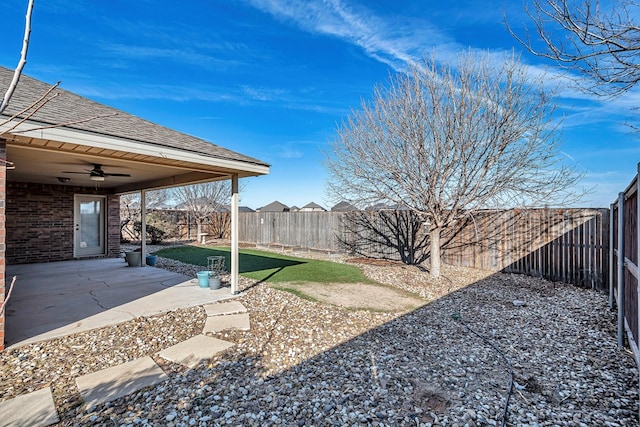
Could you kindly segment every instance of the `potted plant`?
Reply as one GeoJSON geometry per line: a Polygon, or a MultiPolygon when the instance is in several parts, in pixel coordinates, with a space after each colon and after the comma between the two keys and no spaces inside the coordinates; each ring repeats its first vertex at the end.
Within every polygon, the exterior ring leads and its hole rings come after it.
{"type": "Polygon", "coordinates": [[[146,257],[146,264],[149,266],[155,266],[157,261],[157,255],[153,254],[148,254],[146,257]]]}
{"type": "Polygon", "coordinates": [[[221,279],[217,271],[211,271],[209,275],[209,286],[211,290],[219,289],[221,285],[221,279]]]}
{"type": "Polygon", "coordinates": [[[142,263],[141,252],[138,250],[134,251],[128,252],[125,253],[125,259],[129,267],[137,267],[141,266],[142,263]]]}

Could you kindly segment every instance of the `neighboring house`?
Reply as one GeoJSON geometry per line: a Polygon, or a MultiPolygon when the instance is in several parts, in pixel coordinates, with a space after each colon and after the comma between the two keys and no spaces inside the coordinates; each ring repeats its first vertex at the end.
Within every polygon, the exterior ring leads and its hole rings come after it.
{"type": "Polygon", "coordinates": [[[216,204],[215,205],[211,212],[230,212],[232,208],[228,205],[217,204],[217,203],[206,198],[198,198],[193,204],[192,202],[186,203],[180,203],[176,205],[174,209],[179,210],[191,210],[194,206],[203,208],[208,206],[212,204],[216,204]]]}
{"type": "MultiPolygon", "coordinates": [[[[215,212],[222,213],[227,213],[231,212],[231,206],[229,205],[220,205],[215,211],[215,212]]],[[[238,212],[244,213],[249,212],[254,212],[256,211],[250,208],[251,207],[243,206],[239,206],[238,208],[238,212]]]]}
{"type": "Polygon", "coordinates": [[[278,201],[275,201],[263,207],[262,207],[257,210],[259,212],[289,212],[290,208],[287,206],[283,204],[278,201]]]}
{"type": "Polygon", "coordinates": [[[294,205],[290,207],[290,212],[296,212],[300,211],[300,207],[299,209],[298,207],[294,205]]]}
{"type": "MultiPolygon", "coordinates": [[[[0,116],[0,303],[5,296],[5,264],[61,261],[87,257],[116,257],[120,255],[119,198],[121,194],[157,189],[229,178],[236,189],[239,178],[269,174],[269,165],[261,161],[159,125],[60,89],[53,90],[56,97],[26,113],[52,86],[23,74],[7,109],[0,116]]],[[[0,66],[0,93],[4,93],[9,86],[14,71],[0,66]]],[[[0,349],[3,342],[4,318],[0,317],[0,349]]],[[[237,237],[232,236],[232,253],[237,257],[237,237]]],[[[237,282],[237,262],[232,277],[232,292],[237,282]]],[[[237,207],[237,190],[232,197],[237,207]]]]}
{"type": "Polygon", "coordinates": [[[368,206],[364,209],[367,211],[372,211],[391,210],[395,210],[395,206],[387,205],[381,202],[376,204],[368,206]]]}
{"type": "Polygon", "coordinates": [[[311,202],[301,208],[300,211],[305,212],[326,212],[326,209],[325,209],[321,206],[313,202],[311,202]]]}
{"type": "Polygon", "coordinates": [[[333,212],[346,212],[359,210],[357,208],[348,202],[344,201],[341,201],[332,207],[331,210],[333,212]]]}

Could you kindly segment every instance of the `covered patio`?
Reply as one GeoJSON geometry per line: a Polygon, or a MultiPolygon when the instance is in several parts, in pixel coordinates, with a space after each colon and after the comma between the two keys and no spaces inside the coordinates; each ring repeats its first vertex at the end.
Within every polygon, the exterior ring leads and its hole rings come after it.
{"type": "MultiPolygon", "coordinates": [[[[12,275],[5,266],[35,263],[56,263],[60,261],[114,258],[120,257],[120,194],[136,193],[141,194],[142,230],[146,229],[145,195],[148,191],[221,180],[231,180],[231,295],[238,290],[238,222],[239,178],[269,174],[269,165],[259,160],[214,144],[208,141],[167,128],[23,75],[7,108],[0,116],[0,304],[4,301],[8,283],[12,275]]],[[[8,86],[14,72],[0,66],[0,88],[8,86]]],[[[5,327],[4,316],[0,315],[0,349],[3,349],[5,327]]],[[[16,287],[24,287],[24,277],[20,274],[16,287]]],[[[140,249],[143,261],[146,250],[144,238],[140,249]]],[[[135,295],[137,285],[131,283],[127,288],[135,295]]],[[[130,268],[122,279],[133,273],[130,268]]],[[[9,342],[22,338],[15,336],[9,342]]],[[[42,277],[49,277],[45,270],[42,277]]]]}
{"type": "Polygon", "coordinates": [[[8,348],[68,335],[119,323],[141,317],[147,317],[179,309],[207,304],[232,298],[229,288],[211,289],[199,287],[196,279],[154,267],[139,268],[131,267],[121,258],[107,258],[103,259],[79,260],[57,262],[13,265],[7,267],[7,282],[14,276],[18,277],[20,285],[15,287],[7,306],[5,340],[8,348]]]}

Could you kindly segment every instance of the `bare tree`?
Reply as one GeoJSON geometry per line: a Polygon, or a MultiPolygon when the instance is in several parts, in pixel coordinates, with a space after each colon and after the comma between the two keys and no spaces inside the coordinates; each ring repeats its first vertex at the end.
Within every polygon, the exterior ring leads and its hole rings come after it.
{"type": "Polygon", "coordinates": [[[523,35],[519,35],[507,24],[508,28],[512,35],[532,53],[539,56],[552,59],[562,66],[580,70],[587,79],[579,82],[582,88],[599,95],[618,95],[634,87],[640,80],[640,25],[637,21],[640,10],[640,4],[633,0],[615,0],[602,4],[597,0],[532,0],[532,6],[526,9],[534,27],[532,31],[525,27],[523,35]],[[536,39],[531,39],[534,32],[536,39]]]}
{"type": "Polygon", "coordinates": [[[542,84],[543,75],[529,82],[526,70],[514,57],[494,66],[488,57],[462,53],[455,65],[438,65],[431,61],[412,67],[408,73],[392,76],[389,88],[376,87],[372,102],[363,102],[361,111],[355,111],[339,126],[326,161],[330,176],[328,186],[329,194],[337,200],[346,200],[360,207],[379,202],[388,202],[405,207],[419,214],[429,228],[431,275],[440,276],[440,238],[445,228],[484,207],[503,207],[545,205],[564,202],[575,195],[572,190],[581,176],[574,168],[564,165],[559,156],[553,116],[555,107],[542,84]]]}
{"type": "Polygon", "coordinates": [[[202,233],[202,226],[204,222],[211,214],[221,211],[224,206],[229,204],[231,193],[231,186],[230,181],[226,180],[178,187],[174,188],[174,196],[184,207],[188,211],[192,214],[196,222],[198,236],[202,233]]]}
{"type": "Polygon", "coordinates": [[[133,228],[132,226],[136,220],[139,220],[141,214],[140,203],[140,197],[138,193],[132,193],[128,194],[120,195],[120,229],[121,241],[127,241],[131,239],[135,239],[136,237],[133,232],[133,228]]]}
{"type": "MultiPolygon", "coordinates": [[[[13,112],[11,115],[7,114],[0,122],[0,127],[10,124],[0,135],[21,133],[22,132],[61,127],[82,123],[105,117],[118,115],[114,113],[102,116],[97,116],[75,119],[68,122],[51,124],[33,127],[28,129],[16,130],[17,127],[25,122],[32,117],[47,104],[55,99],[60,94],[54,90],[58,88],[60,81],[53,85],[39,98],[22,110],[13,112]]],[[[12,97],[17,87],[24,68],[27,62],[27,56],[31,33],[31,22],[34,5],[34,0],[29,0],[25,18],[25,28],[20,58],[11,80],[0,100],[0,116],[8,109],[12,97]]],[[[12,163],[2,159],[3,164],[4,163],[12,167],[12,163]]]]}
{"type": "Polygon", "coordinates": [[[389,210],[361,211],[354,211],[346,212],[341,218],[341,223],[344,228],[344,234],[337,237],[341,246],[353,255],[372,256],[384,259],[399,259],[406,264],[420,264],[428,258],[429,253],[428,234],[424,233],[421,218],[410,211],[387,209],[389,210]]]}
{"type": "MultiPolygon", "coordinates": [[[[141,217],[141,200],[140,193],[128,193],[120,196],[120,231],[122,240],[131,240],[126,237],[136,240],[142,238],[139,232],[141,217]]],[[[145,199],[146,209],[151,210],[160,208],[166,205],[170,195],[169,190],[163,189],[146,192],[145,199]]]]}
{"type": "MultiPolygon", "coordinates": [[[[16,88],[23,69],[26,64],[27,55],[31,29],[31,19],[33,10],[34,0],[29,0],[27,8],[26,17],[25,29],[20,59],[18,64],[14,72],[13,78],[4,94],[0,100],[0,115],[6,109],[11,98],[16,88]]],[[[0,307],[0,319],[3,319],[5,308],[9,300],[17,278],[14,276],[10,285],[8,293],[4,296],[4,282],[2,288],[3,294],[1,299],[2,303],[0,307]]],[[[1,163],[9,167],[13,166],[13,163],[8,161],[5,159],[0,159],[1,163]]],[[[0,126],[5,124],[5,122],[0,122],[0,126]]]]}
{"type": "Polygon", "coordinates": [[[20,59],[14,73],[12,80],[7,89],[0,102],[0,114],[6,109],[11,98],[16,88],[23,69],[26,63],[31,30],[31,20],[34,4],[34,0],[29,0],[27,8],[25,27],[20,59]]]}

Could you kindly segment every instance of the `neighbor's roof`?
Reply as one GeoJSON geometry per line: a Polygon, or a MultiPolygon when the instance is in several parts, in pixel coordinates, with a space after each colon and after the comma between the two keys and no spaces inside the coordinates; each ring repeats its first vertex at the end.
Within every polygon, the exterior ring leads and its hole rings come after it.
{"type": "Polygon", "coordinates": [[[289,211],[289,207],[283,204],[278,201],[275,201],[259,209],[260,212],[284,212],[289,211]]]}
{"type": "Polygon", "coordinates": [[[325,210],[323,207],[314,202],[311,202],[301,208],[304,209],[318,209],[325,210]]]}
{"type": "Polygon", "coordinates": [[[365,208],[366,211],[370,211],[389,210],[395,210],[395,206],[387,205],[381,202],[377,203],[369,206],[365,208]]]}
{"type": "MultiPolygon", "coordinates": [[[[58,93],[57,97],[35,112],[29,120],[66,129],[70,129],[115,137],[136,142],[148,143],[163,147],[176,149],[210,157],[249,163],[261,166],[270,166],[257,159],[223,148],[205,140],[185,134],[140,118],[136,116],[93,101],[57,87],[53,93],[58,93]]],[[[7,108],[2,115],[9,117],[29,107],[41,97],[52,85],[32,78],[23,74],[7,108]]],[[[0,66],[0,89],[4,92],[8,87],[13,76],[13,70],[0,66]]]]}
{"type": "Polygon", "coordinates": [[[346,201],[342,201],[334,205],[331,209],[331,211],[340,211],[338,212],[347,211],[353,211],[358,209],[350,203],[346,201]]]}

